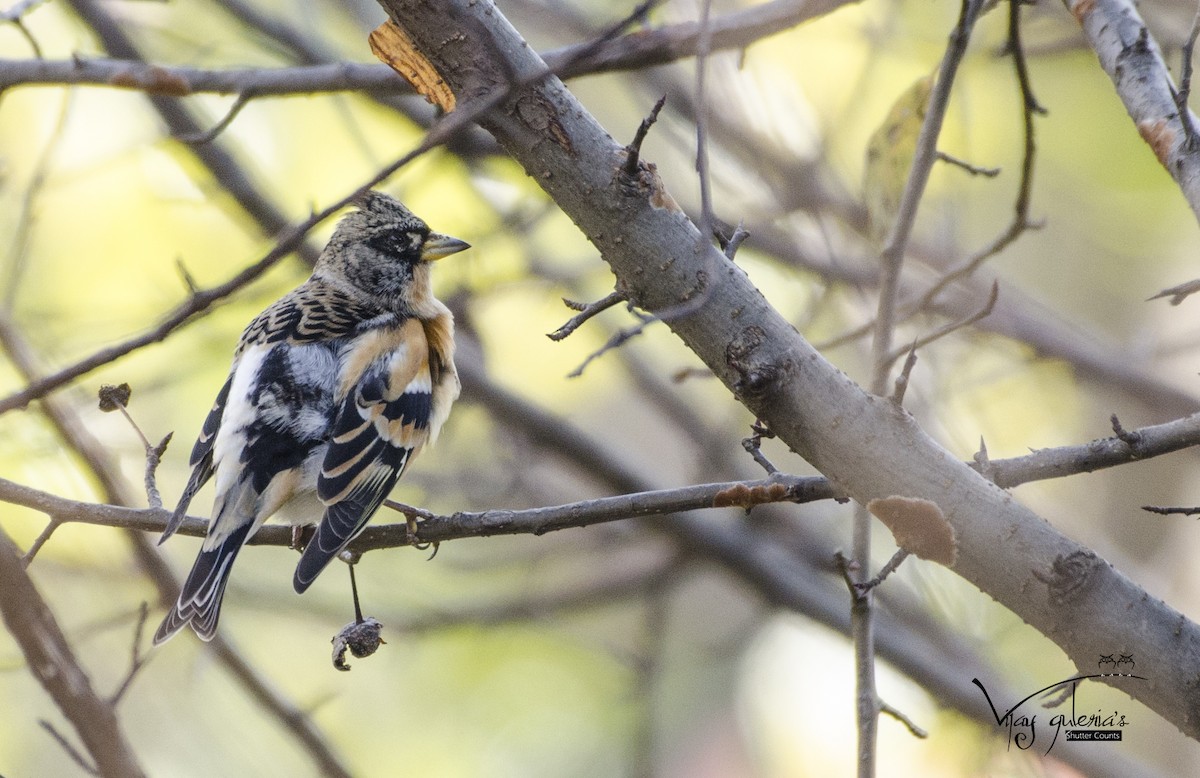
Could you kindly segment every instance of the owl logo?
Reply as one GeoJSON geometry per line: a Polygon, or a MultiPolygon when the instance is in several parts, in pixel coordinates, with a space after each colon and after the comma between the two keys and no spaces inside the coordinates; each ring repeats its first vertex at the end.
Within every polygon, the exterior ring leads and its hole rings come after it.
{"type": "Polygon", "coordinates": [[[1115,667],[1120,668],[1127,665],[1129,670],[1132,671],[1135,667],[1135,663],[1132,655],[1124,655],[1122,654],[1116,662],[1115,667]]]}
{"type": "Polygon", "coordinates": [[[1098,667],[1102,669],[1106,666],[1115,667],[1116,663],[1112,655],[1100,655],[1098,663],[1098,667]]]}

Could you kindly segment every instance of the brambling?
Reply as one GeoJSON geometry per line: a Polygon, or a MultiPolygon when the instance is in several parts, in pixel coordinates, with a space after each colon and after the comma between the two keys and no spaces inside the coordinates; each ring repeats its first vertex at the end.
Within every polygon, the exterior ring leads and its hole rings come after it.
{"type": "Polygon", "coordinates": [[[296,568],[292,585],[302,594],[325,567],[366,526],[413,457],[436,437],[461,389],[454,363],[453,317],[447,307],[432,295],[429,262],[469,248],[463,241],[434,232],[395,198],[369,191],[355,201],[359,209],[343,217],[307,281],[263,311],[242,333],[228,377],[205,421],[190,458],[192,474],[159,543],[177,531],[196,492],[215,475],[216,497],[207,534],[178,600],[155,633],[154,645],[161,644],[188,624],[205,642],[215,635],[223,595],[234,560],[244,544],[268,518],[290,501],[316,493],[324,513],[296,568]]]}

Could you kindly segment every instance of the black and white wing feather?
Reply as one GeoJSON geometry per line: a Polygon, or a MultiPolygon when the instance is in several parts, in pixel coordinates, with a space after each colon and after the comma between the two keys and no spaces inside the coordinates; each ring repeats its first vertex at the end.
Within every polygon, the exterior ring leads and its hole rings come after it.
{"type": "Polygon", "coordinates": [[[347,392],[336,414],[317,484],[317,494],[326,507],[321,523],[298,563],[293,581],[296,592],[303,592],[336,555],[363,529],[395,484],[412,456],[429,440],[431,423],[434,419],[434,386],[431,365],[437,358],[431,354],[424,328],[418,320],[408,319],[398,326],[373,329],[355,342],[353,351],[346,356],[343,380],[347,392]]]}

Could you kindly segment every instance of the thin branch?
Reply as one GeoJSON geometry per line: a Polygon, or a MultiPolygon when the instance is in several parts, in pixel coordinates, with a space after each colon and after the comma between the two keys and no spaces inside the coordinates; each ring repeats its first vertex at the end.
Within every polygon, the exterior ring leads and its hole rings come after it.
{"type": "Polygon", "coordinates": [[[75,58],[68,60],[6,60],[0,68],[0,90],[21,86],[62,86],[73,85],[118,88],[140,91],[153,95],[180,96],[205,93],[222,95],[251,93],[261,97],[300,95],[330,92],[355,91],[412,94],[413,90],[386,65],[345,62],[277,68],[250,68],[210,69],[152,64],[135,59],[98,59],[75,58]]]}
{"type": "Polygon", "coordinates": [[[774,438],[775,436],[768,427],[757,421],[751,427],[752,435],[742,440],[742,446],[747,451],[757,464],[761,467],[771,476],[779,475],[779,471],[761,451],[761,443],[764,438],[774,438]]]}
{"type": "MultiPolygon", "coordinates": [[[[247,92],[263,97],[347,91],[364,91],[392,94],[413,94],[413,89],[385,65],[344,62],[277,68],[208,69],[151,64],[129,59],[90,59],[50,60],[6,60],[0,68],[0,91],[9,87],[77,85],[131,89],[158,95],[178,96],[201,93],[236,94],[247,92]]],[[[581,43],[542,53],[542,58],[565,79],[597,73],[637,70],[694,56],[699,40],[698,25],[692,21],[625,34],[596,47],[581,43]],[[578,56],[586,49],[587,57],[578,56]]],[[[742,49],[759,40],[778,34],[858,0],[776,0],[753,8],[731,13],[712,21],[710,51],[742,49]]]]}
{"type": "Polygon", "coordinates": [[[580,312],[554,332],[546,335],[553,341],[561,341],[570,335],[584,323],[596,315],[622,302],[626,302],[626,297],[622,293],[615,291],[600,300],[589,304],[578,303],[564,298],[563,302],[567,307],[580,312]]]}
{"type": "Polygon", "coordinates": [[[22,558],[23,565],[27,567],[31,564],[36,556],[48,541],[54,533],[63,523],[52,518],[43,530],[31,544],[22,558]]]}
{"type": "Polygon", "coordinates": [[[638,174],[641,147],[650,129],[656,121],[666,101],[666,95],[662,95],[656,102],[647,116],[641,122],[631,142],[626,148],[628,155],[622,169],[625,175],[630,178],[636,178],[638,174]]]}
{"type": "Polygon", "coordinates": [[[708,58],[711,48],[711,0],[701,0],[701,13],[699,23],[699,35],[697,41],[694,109],[697,147],[696,145],[695,167],[698,177],[701,211],[697,227],[701,236],[711,235],[714,218],[709,171],[707,131],[709,107],[706,79],[708,67],[708,58]]]}
{"type": "Polygon", "coordinates": [[[579,378],[591,362],[610,351],[619,348],[633,338],[643,333],[646,328],[656,322],[663,320],[659,315],[647,315],[637,313],[630,304],[629,311],[639,318],[640,322],[637,326],[627,329],[621,329],[616,332],[598,349],[589,354],[579,366],[567,374],[568,378],[579,378]]]}
{"type": "Polygon", "coordinates": [[[976,469],[984,478],[990,482],[995,483],[995,475],[989,455],[985,440],[981,435],[979,448],[973,456],[973,461],[976,469]]]}
{"type": "Polygon", "coordinates": [[[915,366],[917,361],[916,351],[918,347],[917,341],[914,341],[909,348],[907,356],[900,373],[896,379],[891,397],[891,401],[898,407],[902,407],[904,399],[909,383],[911,373],[915,366]]]}
{"type": "Polygon", "coordinates": [[[964,58],[971,33],[982,6],[982,0],[963,0],[959,19],[951,35],[931,94],[907,180],[897,209],[897,213],[881,253],[883,269],[875,328],[874,352],[875,374],[871,389],[877,394],[883,394],[887,381],[887,357],[891,351],[900,274],[908,242],[933,164],[937,158],[936,145],[949,103],[950,94],[959,65],[964,58]]]}
{"type": "Polygon", "coordinates": [[[149,614],[149,604],[144,602],[140,605],[138,619],[133,634],[130,658],[130,665],[125,677],[117,689],[109,699],[109,704],[115,707],[119,704],[130,687],[134,679],[145,664],[146,659],[141,652],[141,646],[143,642],[144,630],[149,614]]]}
{"type": "Polygon", "coordinates": [[[928,738],[928,732],[919,726],[909,717],[896,708],[881,699],[878,704],[880,712],[888,715],[900,722],[906,727],[913,736],[922,739],[928,738]]]}
{"type": "Polygon", "coordinates": [[[855,591],[861,596],[882,584],[889,576],[897,570],[910,554],[910,552],[902,548],[897,550],[876,576],[866,581],[854,583],[855,591]]]}
{"type": "Polygon", "coordinates": [[[100,770],[93,764],[50,722],[40,718],[38,723],[58,744],[73,762],[88,775],[101,776],[100,770]]]}
{"type": "Polygon", "coordinates": [[[1200,515],[1200,507],[1169,507],[1146,505],[1141,507],[1142,510],[1161,515],[1184,515],[1189,516],[1196,515],[1200,515]]]}
{"type": "Polygon", "coordinates": [[[895,350],[890,354],[884,364],[888,367],[905,354],[915,349],[924,347],[958,330],[969,326],[989,316],[993,311],[999,296],[999,282],[994,279],[988,298],[980,309],[958,321],[949,323],[928,334],[917,339],[911,347],[895,350]]]}
{"type": "Polygon", "coordinates": [[[1113,413],[1110,417],[1111,426],[1117,439],[1121,441],[1129,449],[1131,456],[1135,459],[1139,458],[1138,453],[1140,451],[1142,443],[1140,433],[1136,431],[1129,431],[1125,430],[1117,415],[1113,413]]]}
{"type": "Polygon", "coordinates": [[[1187,38],[1181,49],[1181,55],[1182,63],[1180,85],[1177,91],[1172,87],[1173,94],[1180,119],[1183,126],[1186,138],[1186,147],[1190,150],[1195,150],[1197,146],[1197,132],[1194,120],[1189,109],[1189,101],[1193,71],[1193,55],[1198,36],[1200,36],[1200,7],[1198,7],[1191,29],[1187,38]]]}
{"type": "Polygon", "coordinates": [[[731,235],[727,237],[719,230],[715,231],[723,252],[727,259],[731,261],[735,261],[736,255],[742,244],[746,239],[750,237],[750,233],[744,228],[744,222],[740,221],[735,227],[731,235]]]}
{"type": "Polygon", "coordinates": [[[149,507],[155,509],[164,507],[156,482],[156,473],[162,458],[173,436],[170,432],[156,445],[151,444],[128,410],[128,403],[132,391],[127,383],[118,386],[102,385],[99,391],[99,409],[104,412],[119,411],[135,432],[143,445],[146,461],[144,472],[144,484],[149,507]]]}
{"type": "Polygon", "coordinates": [[[945,162],[961,169],[973,176],[983,176],[989,178],[993,178],[999,175],[1002,171],[999,167],[988,168],[974,165],[950,154],[937,150],[936,155],[938,160],[945,162]]]}
{"type": "Polygon", "coordinates": [[[178,140],[191,145],[200,145],[209,143],[216,139],[233,121],[240,113],[257,95],[248,90],[239,93],[237,97],[225,115],[208,130],[195,134],[176,136],[178,140]]]}
{"type": "MultiPolygon", "coordinates": [[[[614,496],[556,506],[522,510],[494,510],[437,515],[419,510],[419,542],[440,542],[462,538],[510,534],[537,534],[600,523],[718,507],[746,507],[775,502],[805,503],[843,496],[825,477],[778,475],[766,479],[712,483],[614,496]]],[[[1005,490],[1026,483],[1097,471],[1200,446],[1200,414],[1124,433],[1136,436],[1137,450],[1115,435],[1084,444],[1044,449],[1019,457],[987,461],[986,468],[978,462],[967,463],[977,471],[989,469],[994,483],[1005,490]]],[[[135,509],[69,500],[0,478],[0,501],[31,508],[64,523],[74,522],[124,528],[160,534],[170,514],[165,510],[135,509]]],[[[370,525],[349,548],[356,553],[409,545],[413,539],[406,524],[370,525]]],[[[290,527],[268,524],[261,527],[248,544],[288,547],[293,540],[290,527]]],[[[203,538],[208,527],[206,520],[188,517],[181,526],[178,534],[203,538]]],[[[404,513],[409,509],[396,503],[392,507],[404,513]]]]}
{"type": "Polygon", "coordinates": [[[1200,279],[1197,279],[1165,289],[1146,299],[1149,301],[1170,297],[1169,303],[1173,306],[1178,306],[1191,295],[1200,292],[1200,279]]]}
{"type": "MultiPolygon", "coordinates": [[[[872,349],[873,363],[871,392],[881,396],[886,390],[892,360],[891,355],[902,267],[908,243],[933,165],[937,158],[937,145],[958,67],[965,55],[973,27],[982,7],[982,0],[962,0],[960,17],[950,37],[929,101],[909,172],[895,216],[880,254],[882,269],[872,349]]],[[[859,778],[873,778],[875,771],[878,701],[875,684],[874,631],[871,598],[865,594],[852,600],[851,613],[857,683],[858,771],[859,778]]],[[[851,552],[862,576],[870,564],[872,519],[861,503],[855,513],[851,552]]]]}
{"type": "MultiPolygon", "coordinates": [[[[946,272],[912,303],[905,305],[900,318],[906,319],[933,306],[938,296],[952,284],[971,276],[988,260],[1001,252],[1018,239],[1025,231],[1040,226],[1029,221],[1029,212],[1036,155],[1036,143],[1033,116],[1047,112],[1038,103],[1031,87],[1020,31],[1019,0],[1010,0],[1008,52],[1013,59],[1015,75],[1022,99],[1023,113],[1023,153],[1020,179],[1014,204],[1014,215],[1008,226],[991,242],[946,272]]],[[[821,349],[834,347],[856,339],[878,328],[878,317],[851,331],[819,345],[821,349]]],[[[887,361],[889,365],[897,358],[893,353],[887,361]]],[[[985,317],[976,317],[973,323],[985,317]]],[[[1174,290],[1167,290],[1162,296],[1174,290]]]]}

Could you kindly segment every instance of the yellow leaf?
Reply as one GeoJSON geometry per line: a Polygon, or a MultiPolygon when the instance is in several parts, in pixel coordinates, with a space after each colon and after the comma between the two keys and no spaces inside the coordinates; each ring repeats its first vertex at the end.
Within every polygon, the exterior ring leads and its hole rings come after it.
{"type": "Polygon", "coordinates": [[[868,213],[869,233],[876,245],[881,247],[896,218],[900,201],[916,149],[916,145],[925,116],[933,83],[932,76],[923,76],[917,80],[897,98],[884,121],[871,136],[867,147],[864,174],[864,198],[868,213]]]}

